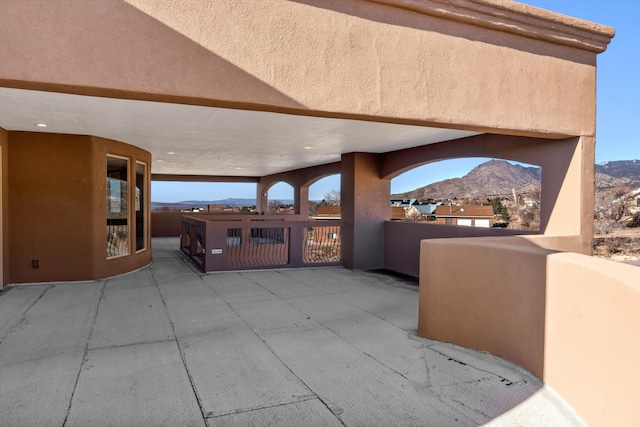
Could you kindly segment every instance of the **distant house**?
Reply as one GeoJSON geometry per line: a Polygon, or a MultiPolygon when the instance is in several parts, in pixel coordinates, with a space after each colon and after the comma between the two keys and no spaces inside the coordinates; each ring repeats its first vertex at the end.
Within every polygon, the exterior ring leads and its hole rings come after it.
{"type": "MultiPolygon", "coordinates": [[[[316,213],[317,214],[311,218],[318,220],[330,220],[332,219],[337,220],[341,219],[341,206],[319,206],[316,213]]],[[[390,220],[395,221],[405,220],[407,216],[405,207],[392,205],[390,208],[390,220]]]]}
{"type": "Polygon", "coordinates": [[[391,199],[390,202],[390,206],[393,207],[399,207],[408,208],[418,203],[417,199],[391,199]]]}
{"type": "Polygon", "coordinates": [[[441,201],[436,203],[429,203],[417,204],[412,207],[417,210],[421,216],[426,218],[431,217],[435,217],[435,213],[437,206],[443,205],[441,201]]]}
{"type": "MultiPolygon", "coordinates": [[[[338,225],[334,226],[328,226],[314,227],[310,228],[312,239],[314,243],[333,243],[340,244],[341,240],[341,227],[338,225]]],[[[317,208],[316,215],[311,218],[317,220],[341,220],[341,206],[320,206],[317,208]]]]}
{"type": "Polygon", "coordinates": [[[432,215],[436,205],[430,204],[423,205],[419,203],[417,199],[391,199],[390,204],[391,208],[390,219],[395,221],[399,220],[403,220],[407,218],[413,218],[413,219],[432,215]],[[402,208],[404,212],[400,211],[402,208]]]}
{"type": "Polygon", "coordinates": [[[462,206],[440,205],[436,207],[435,214],[436,215],[438,224],[444,224],[468,226],[479,227],[490,227],[493,225],[494,219],[493,207],[491,205],[477,206],[462,206]]]}

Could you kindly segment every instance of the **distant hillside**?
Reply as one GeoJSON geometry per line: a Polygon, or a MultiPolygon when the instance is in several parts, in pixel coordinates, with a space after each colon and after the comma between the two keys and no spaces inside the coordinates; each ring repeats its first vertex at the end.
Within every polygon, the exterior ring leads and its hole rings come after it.
{"type": "Polygon", "coordinates": [[[177,202],[177,203],[182,204],[198,204],[196,205],[204,204],[202,205],[215,204],[233,206],[239,206],[254,205],[256,204],[256,200],[252,198],[227,198],[227,199],[208,201],[192,201],[194,200],[177,202]]]}
{"type": "MultiPolygon", "coordinates": [[[[247,206],[252,206],[256,205],[256,199],[240,198],[226,198],[228,199],[216,200],[191,200],[176,202],[159,202],[151,201],[151,209],[155,210],[159,208],[166,207],[176,209],[185,209],[205,207],[205,208],[209,205],[219,205],[236,207],[247,206]]],[[[281,203],[287,205],[293,204],[295,201],[288,199],[280,199],[281,203]]]]}
{"type": "Polygon", "coordinates": [[[605,189],[617,186],[640,186],[640,160],[624,160],[620,161],[612,161],[600,164],[596,164],[596,185],[598,189],[605,189]]]}
{"type": "Polygon", "coordinates": [[[491,160],[477,166],[463,177],[444,180],[421,187],[409,192],[392,195],[392,198],[414,198],[422,200],[431,199],[440,200],[454,198],[498,196],[505,196],[510,194],[514,188],[519,192],[526,192],[539,185],[540,175],[540,168],[534,167],[525,167],[502,160],[491,160]]]}

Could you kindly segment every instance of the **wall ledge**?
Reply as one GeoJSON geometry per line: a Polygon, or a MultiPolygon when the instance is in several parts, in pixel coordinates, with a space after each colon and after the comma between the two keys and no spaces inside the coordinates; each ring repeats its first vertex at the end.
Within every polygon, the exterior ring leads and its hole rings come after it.
{"type": "Polygon", "coordinates": [[[616,34],[614,28],[571,17],[513,1],[499,0],[460,0],[453,2],[446,0],[367,0],[371,2],[408,10],[426,15],[519,35],[525,37],[573,47],[592,52],[599,53],[604,52],[611,39],[616,34]]]}

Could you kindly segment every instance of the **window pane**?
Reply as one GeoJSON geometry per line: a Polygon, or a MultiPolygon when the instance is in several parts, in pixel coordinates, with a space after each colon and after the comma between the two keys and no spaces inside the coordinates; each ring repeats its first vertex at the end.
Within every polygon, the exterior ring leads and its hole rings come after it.
{"type": "Polygon", "coordinates": [[[135,203],[136,225],[136,252],[146,248],[146,196],[145,192],[146,178],[146,164],[138,162],[136,164],[136,186],[135,203]]]}
{"type": "Polygon", "coordinates": [[[107,258],[125,255],[129,253],[129,231],[128,218],[129,214],[128,171],[128,159],[107,156],[106,216],[107,220],[106,227],[106,252],[107,258]]]}

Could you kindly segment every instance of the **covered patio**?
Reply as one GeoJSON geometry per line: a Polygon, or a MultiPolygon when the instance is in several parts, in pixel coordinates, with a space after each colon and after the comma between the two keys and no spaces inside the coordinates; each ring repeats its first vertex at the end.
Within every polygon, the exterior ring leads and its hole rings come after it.
{"type": "MultiPolygon", "coordinates": [[[[590,426],[638,425],[637,398],[640,393],[639,279],[636,268],[592,259],[597,57],[613,38],[615,29],[506,0],[233,0],[174,2],[158,0],[48,1],[0,1],[0,283],[10,289],[1,296],[2,422],[33,425],[186,424],[255,423],[368,425],[472,425],[512,418],[518,425],[533,417],[533,425],[573,423],[540,381],[557,391],[590,426]],[[255,182],[257,211],[266,218],[269,189],[281,181],[293,187],[294,213],[306,222],[310,185],[333,173],[341,176],[341,229],[322,233],[340,239],[340,267],[211,274],[198,273],[177,251],[235,268],[233,250],[257,243],[281,243],[304,233],[279,226],[237,226],[219,236],[187,242],[152,240],[151,180],[255,182]],[[389,222],[390,179],[428,162],[467,157],[495,157],[542,167],[539,231],[535,235],[440,225],[389,222]],[[420,288],[368,272],[381,268],[420,278],[420,288]],[[486,354],[438,343],[431,339],[473,348],[509,359],[539,378],[486,354]]],[[[304,260],[301,240],[278,266],[304,260]]]]}
{"type": "Polygon", "coordinates": [[[537,378],[512,363],[488,354],[416,336],[418,309],[418,285],[386,274],[348,270],[340,267],[202,274],[177,250],[178,239],[153,239],[153,264],[147,269],[97,282],[68,284],[60,283],[13,286],[0,293],[0,410],[3,425],[20,426],[237,426],[260,425],[299,426],[414,425],[447,426],[505,425],[570,426],[584,425],[569,406],[537,378]]]}

